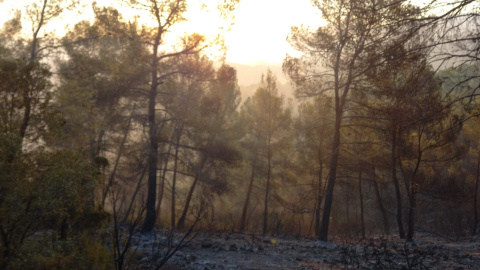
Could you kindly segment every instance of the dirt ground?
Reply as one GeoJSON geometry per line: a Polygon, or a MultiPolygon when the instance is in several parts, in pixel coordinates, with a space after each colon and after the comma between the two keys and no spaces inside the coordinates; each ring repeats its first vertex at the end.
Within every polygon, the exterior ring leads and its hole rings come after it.
{"type": "MultiPolygon", "coordinates": [[[[480,239],[467,239],[459,241],[449,241],[420,235],[413,243],[406,242],[397,238],[387,238],[377,237],[364,240],[347,240],[335,239],[330,242],[318,241],[310,238],[282,237],[262,237],[258,235],[249,234],[210,232],[200,232],[182,244],[180,249],[173,254],[162,269],[193,269],[197,270],[224,269],[244,269],[248,270],[273,269],[480,269],[480,239]]],[[[159,261],[180,244],[182,234],[169,238],[167,232],[158,231],[154,234],[146,235],[138,234],[134,236],[134,249],[139,253],[137,268],[144,269],[155,269],[159,261]]]]}

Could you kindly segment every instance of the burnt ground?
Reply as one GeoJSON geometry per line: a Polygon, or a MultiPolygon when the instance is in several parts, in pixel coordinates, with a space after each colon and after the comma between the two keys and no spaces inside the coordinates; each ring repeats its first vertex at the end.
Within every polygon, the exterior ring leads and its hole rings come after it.
{"type": "MultiPolygon", "coordinates": [[[[173,254],[162,269],[196,269],[200,270],[219,269],[364,269],[480,269],[480,238],[451,241],[424,236],[420,236],[413,242],[406,242],[397,238],[385,238],[379,237],[363,240],[345,240],[335,239],[331,242],[318,241],[311,238],[281,237],[262,237],[258,235],[250,234],[207,232],[201,232],[194,235],[182,244],[180,249],[173,254]]],[[[170,238],[167,231],[159,231],[148,235],[136,234],[133,239],[134,249],[137,255],[134,269],[155,269],[161,260],[168,252],[172,253],[175,247],[179,245],[182,237],[181,233],[170,238]]]]}

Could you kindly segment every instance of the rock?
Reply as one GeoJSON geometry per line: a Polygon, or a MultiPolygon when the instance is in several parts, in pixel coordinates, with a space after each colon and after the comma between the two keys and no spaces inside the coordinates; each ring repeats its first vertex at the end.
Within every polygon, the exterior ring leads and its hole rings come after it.
{"type": "Polygon", "coordinates": [[[212,248],[213,246],[213,244],[211,240],[206,239],[201,243],[201,247],[204,248],[212,248]]]}
{"type": "Polygon", "coordinates": [[[186,259],[190,262],[194,262],[197,258],[195,255],[191,254],[187,255],[186,259]]]}
{"type": "Polygon", "coordinates": [[[230,245],[228,250],[231,251],[237,251],[238,249],[237,245],[236,244],[232,244],[230,245]]]}
{"type": "Polygon", "coordinates": [[[175,257],[180,258],[186,258],[186,257],[185,253],[181,252],[182,251],[177,251],[174,255],[175,257]]]}

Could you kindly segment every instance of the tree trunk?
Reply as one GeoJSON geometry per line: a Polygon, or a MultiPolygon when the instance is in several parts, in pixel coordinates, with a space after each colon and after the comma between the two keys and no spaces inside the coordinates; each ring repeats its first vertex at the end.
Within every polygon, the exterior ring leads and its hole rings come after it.
{"type": "Polygon", "coordinates": [[[472,236],[475,236],[477,231],[478,221],[477,201],[478,195],[478,190],[480,174],[480,151],[479,154],[477,162],[477,169],[475,185],[473,203],[473,221],[472,232],[472,236]]]}
{"type": "Polygon", "coordinates": [[[105,201],[108,194],[109,188],[113,185],[116,173],[123,150],[127,139],[131,124],[131,121],[134,114],[136,105],[134,104],[132,112],[129,118],[127,126],[124,132],[122,140],[120,145],[118,151],[113,169],[110,175],[109,180],[106,187],[105,188],[104,193],[102,197],[102,203],[101,203],[104,208],[105,204],[105,201]]]}
{"type": "Polygon", "coordinates": [[[404,180],[409,201],[408,222],[407,241],[412,241],[414,234],[415,219],[416,201],[416,191],[417,187],[416,180],[416,176],[419,170],[423,152],[421,148],[421,141],[423,130],[419,134],[418,138],[418,142],[417,151],[418,155],[416,161],[415,167],[408,182],[408,178],[404,172],[404,167],[400,159],[400,165],[404,176],[404,180]]]}
{"type": "Polygon", "coordinates": [[[195,177],[193,182],[186,199],[184,208],[180,217],[177,223],[177,228],[179,229],[183,229],[185,226],[185,221],[186,217],[193,194],[196,186],[200,177],[200,173],[197,173],[195,177]]]}
{"type": "Polygon", "coordinates": [[[315,208],[315,236],[318,237],[320,236],[320,226],[321,206],[323,198],[322,197],[322,186],[323,168],[323,164],[320,159],[319,161],[318,182],[317,192],[317,196],[315,208]]]}
{"type": "MultiPolygon", "coordinates": [[[[24,108],[24,113],[21,126],[20,127],[19,133],[21,141],[20,142],[20,150],[22,150],[23,142],[25,138],[27,129],[29,125],[32,111],[32,101],[28,89],[24,89],[22,94],[25,110],[24,108]]],[[[42,10],[40,13],[40,17],[38,25],[33,34],[29,62],[32,66],[35,60],[37,51],[38,35],[44,23],[45,14],[47,6],[47,0],[43,0],[42,10]]],[[[14,156],[13,158],[11,161],[14,161],[14,156]]]]}
{"type": "MultiPolygon", "coordinates": [[[[165,190],[165,186],[166,176],[165,178],[167,168],[168,160],[168,155],[165,159],[164,166],[161,179],[160,180],[160,184],[158,187],[158,198],[156,208],[156,224],[160,225],[161,209],[161,207],[164,195],[165,190]]],[[[168,154],[170,152],[167,152],[167,156],[168,154]]]]}
{"type": "MultiPolygon", "coordinates": [[[[162,174],[160,181],[161,181],[159,186],[158,189],[159,194],[156,209],[156,224],[160,224],[161,209],[161,205],[163,200],[165,188],[166,175],[170,153],[172,145],[173,144],[169,144],[164,161],[163,165],[164,163],[162,174]]],[[[175,131],[172,133],[170,141],[173,141],[175,135],[175,131]]]]}
{"type": "Polygon", "coordinates": [[[365,233],[366,235],[365,231],[364,212],[363,198],[362,185],[362,175],[360,171],[359,173],[359,189],[360,207],[360,213],[361,229],[362,239],[364,239],[366,238],[365,233]]]}
{"type": "Polygon", "coordinates": [[[396,161],[397,163],[396,150],[396,131],[393,131],[392,137],[391,150],[391,160],[392,179],[394,184],[396,200],[397,211],[396,214],[397,223],[399,232],[399,235],[401,239],[405,239],[405,231],[403,225],[402,202],[398,179],[397,174],[396,161]]]}
{"type": "MultiPolygon", "coordinates": [[[[417,185],[415,180],[418,172],[422,156],[422,153],[420,147],[420,142],[421,134],[419,137],[418,156],[414,171],[413,171],[411,179],[407,190],[408,192],[409,201],[408,224],[407,240],[412,241],[413,239],[415,227],[415,222],[416,200],[417,185]]],[[[406,181],[406,185],[408,184],[406,181]]]]}
{"type": "MultiPolygon", "coordinates": [[[[151,232],[155,224],[155,213],[156,195],[157,173],[158,145],[156,137],[156,128],[151,126],[150,131],[150,139],[148,161],[148,175],[147,192],[146,211],[146,215],[142,230],[144,233],[151,232]]],[[[154,115],[152,118],[155,119],[154,115]]]]}
{"type": "Polygon", "coordinates": [[[265,236],[267,231],[268,223],[268,200],[270,189],[271,168],[271,153],[269,148],[268,153],[268,159],[267,180],[265,192],[264,209],[263,232],[262,230],[263,237],[264,236],[265,236]]]}
{"type": "Polygon", "coordinates": [[[135,199],[138,193],[139,192],[143,182],[143,179],[147,170],[146,166],[142,171],[141,175],[138,181],[137,185],[130,201],[129,205],[127,209],[124,217],[122,221],[124,224],[128,218],[133,207],[133,205],[135,201],[135,199]]]}
{"type": "Polygon", "coordinates": [[[201,161],[199,165],[198,169],[195,169],[196,173],[195,174],[194,182],[193,182],[188,194],[182,214],[177,223],[177,228],[182,229],[185,227],[185,222],[186,216],[188,212],[191,200],[197,184],[200,179],[202,176],[203,169],[208,159],[204,156],[201,161]]]}
{"type": "Polygon", "coordinates": [[[175,214],[175,207],[176,201],[175,203],[176,195],[175,196],[176,188],[176,179],[178,163],[178,159],[179,145],[183,129],[183,124],[177,131],[177,137],[175,147],[174,163],[174,167],[172,183],[172,192],[171,197],[172,195],[171,204],[171,230],[175,229],[175,219],[176,221],[175,214]]]}
{"type": "Polygon", "coordinates": [[[334,135],[333,140],[331,157],[329,170],[329,174],[327,182],[327,187],[325,197],[324,209],[322,217],[321,225],[319,234],[318,239],[322,241],[328,241],[328,231],[331,211],[333,199],[333,193],[337,170],[337,166],[339,154],[340,142],[340,133],[342,113],[340,112],[343,110],[337,107],[340,106],[338,101],[336,101],[336,116],[334,135]]]}
{"type": "Polygon", "coordinates": [[[255,174],[255,172],[256,154],[255,157],[252,161],[251,174],[249,183],[248,187],[245,201],[243,206],[240,224],[239,229],[240,232],[244,232],[247,224],[246,223],[246,218],[248,210],[248,207],[252,190],[255,174]]]}
{"type": "MultiPolygon", "coordinates": [[[[350,190],[348,190],[346,192],[345,198],[345,205],[346,209],[345,210],[346,226],[346,233],[347,237],[351,237],[350,228],[349,212],[350,198],[350,190]]],[[[350,185],[348,185],[346,186],[350,189],[350,185]]]]}
{"type": "Polygon", "coordinates": [[[408,230],[406,239],[409,241],[413,241],[414,232],[415,220],[414,218],[415,214],[416,202],[415,193],[416,193],[414,185],[410,185],[410,196],[409,203],[408,222],[408,230]]]}
{"type": "Polygon", "coordinates": [[[149,95],[148,117],[149,131],[148,176],[146,210],[146,214],[142,229],[143,233],[151,232],[154,227],[156,218],[155,215],[156,194],[157,174],[158,146],[157,129],[155,111],[158,82],[158,50],[160,43],[162,32],[158,30],[153,46],[153,50],[151,66],[151,81],[149,95]]]}
{"type": "Polygon", "coordinates": [[[375,179],[374,181],[374,185],[375,193],[377,201],[377,204],[382,215],[383,223],[384,227],[384,231],[387,236],[389,235],[389,223],[387,213],[382,200],[378,184],[377,180],[375,179]]]}

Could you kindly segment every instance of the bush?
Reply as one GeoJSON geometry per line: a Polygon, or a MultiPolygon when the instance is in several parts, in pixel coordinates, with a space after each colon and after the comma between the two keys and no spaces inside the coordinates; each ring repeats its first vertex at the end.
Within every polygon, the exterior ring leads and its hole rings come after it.
{"type": "Polygon", "coordinates": [[[69,270],[73,269],[84,270],[94,270],[113,269],[114,267],[111,255],[106,246],[101,239],[97,239],[88,234],[81,235],[64,240],[55,241],[51,238],[56,236],[50,232],[39,236],[37,235],[25,242],[15,259],[9,265],[8,269],[46,269],[69,270]]]}

